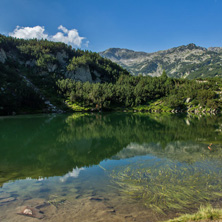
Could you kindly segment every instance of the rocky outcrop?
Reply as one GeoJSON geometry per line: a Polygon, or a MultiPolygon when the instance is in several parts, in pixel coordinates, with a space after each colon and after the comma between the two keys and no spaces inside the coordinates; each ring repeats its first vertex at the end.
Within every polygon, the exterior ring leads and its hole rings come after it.
{"type": "Polygon", "coordinates": [[[4,64],[7,58],[5,51],[2,49],[0,49],[0,62],[4,64]]]}
{"type": "Polygon", "coordinates": [[[91,84],[92,80],[92,76],[90,70],[88,66],[84,66],[76,68],[76,70],[72,71],[67,71],[65,75],[66,78],[69,78],[75,80],[84,82],[89,81],[91,84]]]}
{"type": "Polygon", "coordinates": [[[29,60],[25,61],[25,66],[28,67],[34,67],[36,65],[36,61],[34,60],[29,60]]]}
{"type": "Polygon", "coordinates": [[[61,51],[63,52],[57,52],[56,57],[56,58],[61,65],[66,65],[66,62],[69,57],[65,51],[61,51]]]}
{"type": "Polygon", "coordinates": [[[77,68],[73,71],[68,71],[65,73],[65,77],[68,78],[72,79],[77,81],[86,82],[94,83],[101,82],[101,78],[100,80],[101,74],[96,71],[97,70],[91,71],[89,68],[89,66],[82,66],[77,68]]]}
{"type": "Polygon", "coordinates": [[[222,47],[209,47],[208,50],[211,51],[217,52],[217,53],[222,51],[222,47]]]}
{"type": "Polygon", "coordinates": [[[35,72],[36,72],[41,76],[47,76],[49,73],[56,72],[61,74],[68,78],[78,81],[86,82],[95,83],[101,82],[101,74],[95,70],[90,70],[89,66],[82,66],[78,67],[75,71],[67,71],[66,67],[67,67],[69,61],[69,57],[65,51],[57,52],[55,56],[56,61],[53,63],[48,63],[45,70],[39,71],[37,64],[37,62],[35,59],[23,60],[22,60],[18,58],[11,52],[6,52],[2,49],[0,49],[0,61],[1,63],[5,63],[7,58],[11,58],[9,59],[14,60],[17,62],[19,62],[19,64],[29,68],[33,68],[35,72]]]}
{"type": "Polygon", "coordinates": [[[101,81],[101,74],[99,73],[95,70],[91,72],[92,74],[93,77],[94,75],[93,82],[96,83],[100,83],[101,81]]]}
{"type": "Polygon", "coordinates": [[[57,64],[48,63],[50,64],[47,65],[48,72],[53,72],[58,68],[57,64]]]}

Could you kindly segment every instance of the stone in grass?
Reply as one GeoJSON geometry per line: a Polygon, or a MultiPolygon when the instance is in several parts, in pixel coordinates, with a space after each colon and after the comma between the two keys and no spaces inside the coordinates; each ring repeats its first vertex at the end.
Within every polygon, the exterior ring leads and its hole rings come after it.
{"type": "Polygon", "coordinates": [[[40,219],[44,218],[43,212],[38,210],[38,209],[32,207],[28,207],[28,206],[26,207],[20,212],[17,214],[21,215],[35,218],[40,219]]]}

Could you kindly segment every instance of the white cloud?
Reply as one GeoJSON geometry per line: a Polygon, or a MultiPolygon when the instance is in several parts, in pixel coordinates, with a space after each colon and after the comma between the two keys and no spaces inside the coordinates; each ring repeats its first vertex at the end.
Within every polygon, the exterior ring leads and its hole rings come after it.
{"type": "Polygon", "coordinates": [[[58,29],[63,31],[64,33],[68,33],[68,29],[61,25],[58,27],[58,29]]]}
{"type": "Polygon", "coordinates": [[[29,39],[37,38],[38,39],[47,39],[48,37],[48,35],[46,34],[44,34],[45,28],[40,26],[30,27],[23,27],[17,26],[15,30],[11,33],[9,33],[10,36],[18,38],[29,39]]]}
{"type": "MultiPolygon", "coordinates": [[[[46,39],[57,42],[63,42],[67,44],[71,45],[74,47],[81,47],[81,46],[83,42],[86,38],[79,35],[78,30],[74,29],[69,30],[63,26],[61,25],[57,28],[63,32],[58,32],[54,35],[51,36],[45,33],[45,29],[44,26],[26,27],[21,27],[17,26],[15,30],[11,33],[9,33],[10,36],[18,38],[29,39],[34,39],[32,38],[41,39],[46,39]]],[[[89,41],[84,42],[84,46],[88,47],[89,41]]]]}
{"type": "Polygon", "coordinates": [[[82,40],[86,38],[84,37],[80,37],[78,31],[75,29],[73,29],[69,30],[64,27],[61,24],[58,28],[58,29],[63,31],[63,33],[61,32],[56,33],[55,35],[51,37],[52,42],[53,41],[60,42],[65,42],[63,43],[74,45],[80,47],[82,43],[82,40]]]}

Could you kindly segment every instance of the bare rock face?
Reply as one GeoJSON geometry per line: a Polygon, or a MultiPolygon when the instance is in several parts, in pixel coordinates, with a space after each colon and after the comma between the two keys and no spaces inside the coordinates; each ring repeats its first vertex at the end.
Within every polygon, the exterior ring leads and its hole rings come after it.
{"type": "Polygon", "coordinates": [[[208,50],[211,51],[217,52],[217,53],[222,51],[222,47],[209,47],[208,50]]]}
{"type": "Polygon", "coordinates": [[[34,60],[29,60],[25,62],[25,66],[28,67],[29,66],[30,67],[34,67],[36,65],[36,61],[34,60]]]}
{"type": "Polygon", "coordinates": [[[98,83],[102,82],[101,81],[101,74],[99,73],[95,70],[94,69],[93,73],[95,77],[95,79],[93,79],[93,82],[98,83]]]}
{"type": "Polygon", "coordinates": [[[57,52],[56,58],[61,65],[65,65],[66,63],[66,61],[64,61],[70,57],[65,53],[67,52],[63,51],[61,52],[57,52]]]}
{"type": "Polygon", "coordinates": [[[0,62],[4,64],[7,58],[5,51],[2,49],[0,49],[0,62]]]}
{"type": "Polygon", "coordinates": [[[161,76],[163,72],[163,68],[162,67],[158,62],[157,67],[155,72],[154,70],[154,72],[149,74],[150,76],[155,77],[161,76]]]}
{"type": "Polygon", "coordinates": [[[91,83],[93,82],[92,77],[90,70],[88,66],[81,66],[83,67],[79,67],[74,71],[72,71],[66,72],[65,77],[68,78],[79,81],[86,82],[87,82],[87,81],[91,83]]]}
{"type": "Polygon", "coordinates": [[[57,65],[55,64],[49,63],[47,66],[48,72],[53,72],[57,69],[57,65]]]}

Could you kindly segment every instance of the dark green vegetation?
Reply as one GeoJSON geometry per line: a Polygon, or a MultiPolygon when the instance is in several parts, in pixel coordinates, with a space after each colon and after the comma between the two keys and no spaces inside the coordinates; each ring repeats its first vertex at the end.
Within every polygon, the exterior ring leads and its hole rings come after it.
{"type": "MultiPolygon", "coordinates": [[[[41,113],[71,111],[71,110],[83,112],[103,110],[128,111],[182,112],[218,112],[222,107],[220,95],[221,95],[222,80],[216,77],[212,78],[195,80],[177,79],[168,77],[165,71],[158,77],[130,76],[128,72],[108,59],[102,58],[99,54],[72,48],[64,43],[57,43],[44,40],[26,40],[7,37],[0,34],[0,115],[6,115],[18,113],[41,113]]],[[[185,49],[189,51],[197,48],[193,46],[185,49]]],[[[182,48],[174,51],[183,51],[182,48]]],[[[187,66],[182,66],[185,70],[187,66]]]]}
{"type": "Polygon", "coordinates": [[[27,112],[31,113],[33,112],[37,112],[46,109],[46,106],[41,98],[40,94],[33,89],[32,87],[27,85],[22,76],[18,75],[18,74],[13,64],[4,66],[0,61],[0,115],[6,115],[11,114],[14,112],[18,113],[27,112]]]}
{"type": "Polygon", "coordinates": [[[80,107],[84,110],[89,110],[90,108],[94,108],[108,110],[128,110],[169,112],[170,111],[177,112],[181,111],[200,112],[208,112],[211,108],[215,112],[221,109],[222,105],[220,98],[220,94],[222,85],[222,79],[218,78],[214,78],[203,80],[197,80],[175,79],[169,78],[164,71],[160,77],[144,77],[140,76],[136,77],[123,75],[114,83],[109,83],[99,84],[101,83],[91,84],[88,82],[83,83],[68,79],[57,81],[62,94],[70,105],[75,105],[71,108],[76,111],[81,111],[80,107]]]}
{"type": "Polygon", "coordinates": [[[222,77],[222,48],[218,47],[208,48],[199,47],[194,44],[190,44],[152,53],[138,52],[126,49],[112,48],[100,53],[104,57],[108,58],[125,68],[134,75],[138,75],[140,74],[144,75],[157,76],[161,75],[162,70],[165,69],[167,73],[170,77],[194,79],[195,78],[222,77]]]}
{"type": "Polygon", "coordinates": [[[128,72],[116,64],[107,59],[102,58],[99,54],[72,48],[72,47],[62,43],[57,43],[44,40],[26,40],[13,38],[0,35],[0,114],[3,115],[11,114],[14,112],[19,113],[46,112],[57,111],[67,109],[62,100],[61,96],[57,93],[58,89],[56,82],[60,79],[64,79],[68,78],[81,81],[98,82],[115,82],[118,77],[122,74],[128,74],[128,72]]]}

